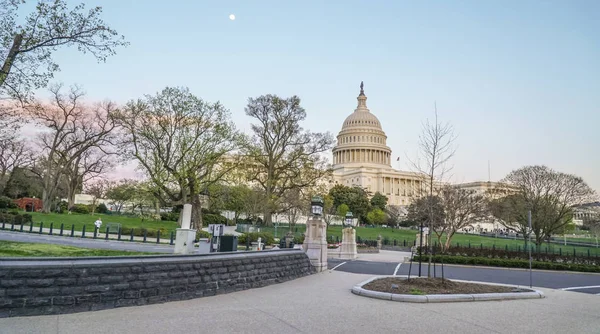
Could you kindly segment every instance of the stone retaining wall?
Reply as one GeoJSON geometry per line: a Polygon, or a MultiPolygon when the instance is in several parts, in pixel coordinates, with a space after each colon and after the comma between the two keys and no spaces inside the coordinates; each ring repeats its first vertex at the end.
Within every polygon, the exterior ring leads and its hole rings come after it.
{"type": "Polygon", "coordinates": [[[194,255],[184,256],[178,255],[92,258],[0,259],[0,317],[59,314],[108,309],[117,307],[141,305],[189,299],[265,286],[286,281],[311,274],[315,271],[305,253],[300,250],[269,251],[236,253],[223,253],[215,255],[194,255]]]}

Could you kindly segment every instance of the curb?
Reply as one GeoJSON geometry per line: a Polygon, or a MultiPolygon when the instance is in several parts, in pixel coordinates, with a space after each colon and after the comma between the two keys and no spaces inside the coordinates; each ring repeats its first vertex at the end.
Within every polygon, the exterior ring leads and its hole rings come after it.
{"type": "MultiPolygon", "coordinates": [[[[491,301],[504,300],[529,299],[536,299],[545,298],[543,292],[535,290],[528,292],[496,293],[474,294],[442,294],[420,295],[394,294],[368,290],[361,287],[377,279],[389,277],[407,277],[405,276],[377,276],[354,286],[351,290],[352,293],[361,296],[372,298],[401,302],[424,303],[449,302],[491,301]]],[[[458,280],[451,281],[474,283],[501,286],[514,286],[509,285],[481,282],[458,280]]]]}

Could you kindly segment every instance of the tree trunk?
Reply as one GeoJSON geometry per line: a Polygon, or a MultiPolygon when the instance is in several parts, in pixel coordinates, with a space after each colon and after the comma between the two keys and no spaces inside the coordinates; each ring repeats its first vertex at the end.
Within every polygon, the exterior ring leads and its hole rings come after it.
{"type": "Polygon", "coordinates": [[[202,229],[203,225],[202,216],[201,210],[202,204],[200,197],[200,195],[194,194],[195,195],[189,194],[192,199],[192,203],[191,228],[194,229],[198,230],[202,229]]]}
{"type": "Polygon", "coordinates": [[[8,54],[0,71],[0,87],[2,87],[5,81],[9,74],[15,59],[20,49],[22,42],[23,38],[23,34],[16,34],[13,39],[13,42],[8,54]]]}

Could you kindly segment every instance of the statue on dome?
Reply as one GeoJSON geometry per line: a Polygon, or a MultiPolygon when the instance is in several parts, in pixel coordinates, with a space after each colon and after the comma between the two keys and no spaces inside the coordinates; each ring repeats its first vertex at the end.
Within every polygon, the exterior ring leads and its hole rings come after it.
{"type": "Polygon", "coordinates": [[[360,88],[361,89],[360,92],[361,95],[364,95],[364,88],[363,90],[364,86],[363,81],[361,81],[360,88]]]}

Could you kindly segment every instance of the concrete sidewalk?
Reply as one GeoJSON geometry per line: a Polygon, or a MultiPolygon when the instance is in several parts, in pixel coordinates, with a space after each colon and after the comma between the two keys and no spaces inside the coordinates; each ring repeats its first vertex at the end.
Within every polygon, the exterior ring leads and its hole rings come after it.
{"type": "Polygon", "coordinates": [[[505,301],[432,304],[412,304],[372,299],[353,295],[350,291],[352,286],[372,276],[327,271],[322,273],[263,288],[179,302],[64,315],[0,319],[0,331],[5,333],[174,333],[423,333],[597,333],[600,326],[600,298],[579,293],[541,289],[546,295],[546,299],[505,301]]]}

